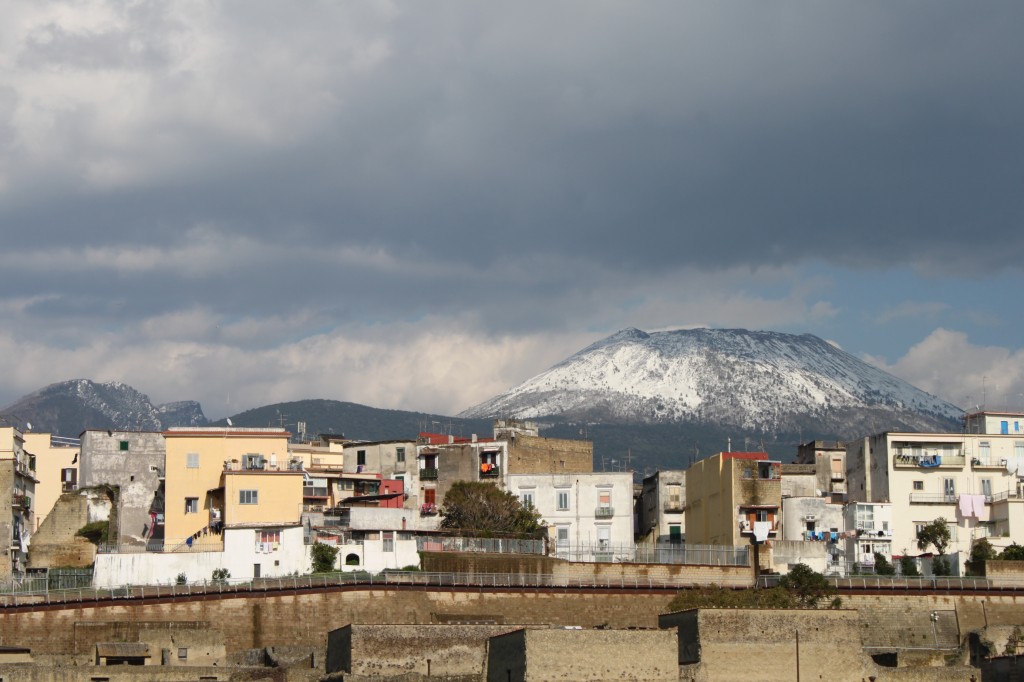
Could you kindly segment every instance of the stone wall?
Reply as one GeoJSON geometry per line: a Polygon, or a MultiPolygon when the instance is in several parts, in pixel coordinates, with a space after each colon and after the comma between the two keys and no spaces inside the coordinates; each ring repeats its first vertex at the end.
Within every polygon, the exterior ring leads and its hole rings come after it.
{"type": "Polygon", "coordinates": [[[593,471],[593,445],[591,441],[548,438],[536,436],[519,435],[508,441],[509,472],[516,474],[589,473],[593,471]]]}
{"type": "Polygon", "coordinates": [[[571,680],[585,680],[597,682],[638,681],[675,681],[679,679],[679,671],[675,658],[676,634],[669,631],[538,629],[517,631],[492,638],[488,653],[487,680],[491,682],[519,681],[540,682],[571,680]]]}
{"type": "Polygon", "coordinates": [[[995,584],[1009,586],[1024,586],[1024,561],[1014,561],[992,560],[985,562],[985,576],[995,584]]]}
{"type": "Polygon", "coordinates": [[[487,642],[493,636],[502,634],[521,626],[489,625],[350,625],[331,632],[328,638],[327,673],[345,672],[357,675],[387,678],[414,673],[435,676],[483,676],[486,670],[487,642]]]}
{"type": "MultiPolygon", "coordinates": [[[[93,565],[96,549],[93,544],[74,534],[89,522],[108,519],[112,528],[116,528],[116,508],[113,501],[116,497],[116,492],[108,487],[96,487],[62,494],[57,501],[39,529],[33,536],[29,551],[29,568],[84,567],[93,565]]],[[[116,542],[116,533],[112,540],[116,542]]]]}
{"type": "Polygon", "coordinates": [[[550,556],[445,552],[433,553],[424,552],[420,554],[423,571],[434,572],[494,573],[521,575],[527,579],[538,576],[551,575],[553,584],[567,583],[590,585],[600,585],[622,583],[629,585],[658,584],[666,581],[687,585],[703,585],[714,584],[736,586],[748,586],[753,584],[752,567],[663,564],[570,562],[550,556]]]}

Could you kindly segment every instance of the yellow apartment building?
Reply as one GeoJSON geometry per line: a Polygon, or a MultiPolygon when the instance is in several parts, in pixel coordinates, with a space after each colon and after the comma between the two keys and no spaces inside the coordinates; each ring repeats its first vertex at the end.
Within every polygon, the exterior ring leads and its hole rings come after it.
{"type": "Polygon", "coordinates": [[[35,458],[36,466],[36,477],[39,482],[36,486],[34,518],[33,530],[37,530],[51,510],[62,493],[76,490],[78,485],[80,445],[78,439],[55,437],[48,433],[24,433],[24,450],[35,458]]]}
{"type": "Polygon", "coordinates": [[[767,453],[723,452],[698,462],[686,472],[686,527],[687,543],[738,546],[748,545],[756,538],[760,542],[776,538],[780,517],[781,493],[781,462],[769,460],[767,453]]]}
{"type": "Polygon", "coordinates": [[[165,547],[172,548],[191,540],[207,544],[225,528],[294,525],[300,523],[304,472],[288,467],[289,432],[274,428],[208,427],[175,427],[163,432],[166,442],[164,513],[165,525],[164,529],[165,547]]]}

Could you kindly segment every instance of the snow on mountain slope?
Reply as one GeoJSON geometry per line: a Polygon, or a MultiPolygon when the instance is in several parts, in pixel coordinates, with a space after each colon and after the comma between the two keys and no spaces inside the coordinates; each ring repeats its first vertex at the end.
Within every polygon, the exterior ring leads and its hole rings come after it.
{"type": "Polygon", "coordinates": [[[725,424],[765,431],[796,429],[810,423],[828,427],[856,422],[893,424],[922,429],[946,427],[962,414],[959,409],[813,336],[741,330],[697,329],[649,333],[628,328],[587,347],[548,370],[498,396],[463,412],[459,417],[555,417],[613,422],[689,422],[725,424]]]}

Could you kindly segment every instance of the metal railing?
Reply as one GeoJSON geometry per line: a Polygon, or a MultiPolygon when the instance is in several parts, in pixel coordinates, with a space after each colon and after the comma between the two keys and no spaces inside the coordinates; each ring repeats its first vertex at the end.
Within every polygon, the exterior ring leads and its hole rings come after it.
{"type": "Polygon", "coordinates": [[[429,552],[473,552],[496,553],[509,553],[543,555],[545,552],[544,541],[539,539],[495,538],[449,537],[429,537],[417,536],[417,550],[429,552]]]}
{"type": "Polygon", "coordinates": [[[594,514],[595,518],[610,518],[614,516],[614,507],[597,507],[594,514]]]}
{"type": "Polygon", "coordinates": [[[438,469],[434,468],[424,468],[419,470],[419,476],[420,480],[437,480],[438,476],[438,469]]]}
{"type": "Polygon", "coordinates": [[[606,545],[598,543],[572,546],[557,546],[555,556],[571,561],[588,563],[597,562],[724,566],[750,566],[749,546],[733,547],[729,546],[659,543],[652,545],[606,545]]]}
{"type": "MultiPolygon", "coordinates": [[[[386,571],[378,575],[358,572],[335,573],[249,580],[212,580],[179,584],[128,585],[109,588],[85,587],[61,590],[11,589],[0,594],[0,608],[135,599],[170,598],[225,594],[262,594],[280,591],[321,589],[338,586],[423,587],[460,587],[477,590],[529,588],[596,589],[658,589],[673,590],[712,582],[723,587],[748,588],[754,585],[753,577],[718,576],[701,581],[633,575],[570,578],[553,574],[497,573],[433,573],[413,571],[386,571]]],[[[1024,582],[995,584],[983,578],[907,578],[854,576],[829,578],[829,584],[841,590],[920,590],[924,591],[1017,590],[1024,588],[1024,582]]],[[[758,587],[777,586],[780,575],[759,577],[758,587]]]]}
{"type": "Polygon", "coordinates": [[[958,496],[954,494],[932,493],[912,492],[909,495],[909,501],[912,503],[931,503],[954,504],[957,502],[958,496]]]}

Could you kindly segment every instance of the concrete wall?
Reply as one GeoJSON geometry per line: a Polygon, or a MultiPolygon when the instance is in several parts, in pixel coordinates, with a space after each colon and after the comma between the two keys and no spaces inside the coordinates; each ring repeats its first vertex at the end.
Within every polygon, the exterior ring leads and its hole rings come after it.
{"type": "Polygon", "coordinates": [[[89,430],[82,434],[79,470],[79,487],[105,485],[117,486],[119,490],[120,534],[121,542],[144,544],[146,532],[151,522],[150,512],[163,474],[166,448],[163,436],[158,432],[148,432],[89,430]],[[121,450],[121,442],[128,442],[128,450],[121,450]]]}
{"type": "Polygon", "coordinates": [[[585,680],[599,682],[624,680],[649,681],[675,681],[680,678],[676,658],[676,635],[672,631],[535,629],[521,630],[492,638],[488,654],[487,681],[492,682],[515,680],[526,682],[543,682],[559,680],[585,680]]]}
{"type": "Polygon", "coordinates": [[[994,560],[985,562],[985,576],[994,583],[1000,585],[1019,585],[1024,586],[1024,561],[1007,561],[994,560]]]}
{"type": "Polygon", "coordinates": [[[279,528],[281,540],[279,548],[266,552],[256,544],[260,529],[229,529],[223,533],[224,551],[201,551],[197,543],[195,551],[168,552],[164,553],[144,552],[97,554],[95,558],[94,586],[101,588],[121,586],[127,584],[173,584],[179,574],[185,574],[190,582],[211,581],[214,569],[228,569],[231,580],[248,580],[254,577],[255,565],[260,564],[260,577],[276,577],[307,573],[311,566],[309,547],[304,544],[302,527],[279,528]]]}

